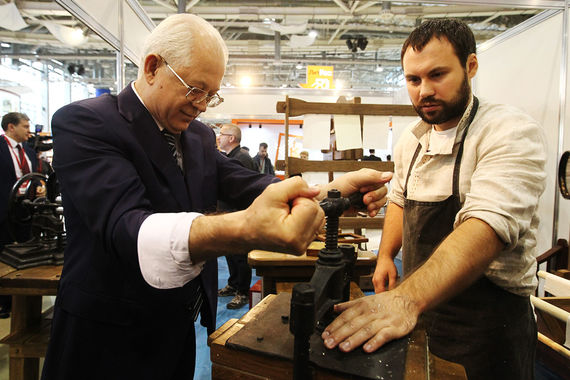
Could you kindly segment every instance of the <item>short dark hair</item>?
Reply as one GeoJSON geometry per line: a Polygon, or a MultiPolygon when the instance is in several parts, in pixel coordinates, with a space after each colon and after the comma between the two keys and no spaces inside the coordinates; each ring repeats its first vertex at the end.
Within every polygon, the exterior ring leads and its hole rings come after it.
{"type": "Polygon", "coordinates": [[[408,48],[411,47],[417,51],[421,51],[434,37],[441,40],[443,37],[449,41],[453,47],[456,54],[462,66],[465,67],[469,55],[476,52],[476,44],[474,35],[468,25],[461,21],[453,19],[433,19],[425,22],[412,31],[402,46],[401,55],[401,63],[403,68],[403,58],[408,48]]]}
{"type": "Polygon", "coordinates": [[[266,149],[268,148],[268,147],[267,143],[263,142],[259,144],[259,148],[263,148],[262,147],[266,149]]]}
{"type": "Polygon", "coordinates": [[[5,114],[2,119],[1,124],[4,131],[6,131],[8,127],[8,124],[12,124],[16,125],[20,123],[21,120],[25,120],[28,121],[30,120],[28,116],[26,114],[17,112],[12,112],[5,114]]]}

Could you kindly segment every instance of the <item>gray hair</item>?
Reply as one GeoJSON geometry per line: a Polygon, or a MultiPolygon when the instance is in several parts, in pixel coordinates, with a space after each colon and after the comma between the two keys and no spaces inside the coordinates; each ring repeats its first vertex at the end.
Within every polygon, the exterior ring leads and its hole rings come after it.
{"type": "Polygon", "coordinates": [[[220,56],[224,58],[224,67],[227,63],[228,59],[228,49],[220,34],[212,25],[202,18],[198,16],[184,13],[172,15],[163,20],[151,33],[146,39],[143,46],[143,53],[138,70],[138,78],[142,78],[144,71],[144,64],[146,57],[150,54],[158,54],[168,61],[171,66],[178,67],[189,67],[192,63],[193,49],[207,49],[211,54],[220,56]]]}

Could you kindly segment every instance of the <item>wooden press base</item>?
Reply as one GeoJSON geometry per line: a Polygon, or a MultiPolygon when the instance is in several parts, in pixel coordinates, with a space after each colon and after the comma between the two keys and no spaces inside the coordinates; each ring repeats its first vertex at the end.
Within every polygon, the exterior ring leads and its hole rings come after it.
{"type": "MultiPolygon", "coordinates": [[[[277,296],[269,295],[239,320],[231,319],[209,336],[208,343],[210,347],[212,366],[212,379],[229,380],[235,379],[254,380],[264,379],[287,380],[292,379],[293,373],[293,365],[292,361],[276,357],[266,356],[227,347],[226,342],[247,324],[255,319],[267,310],[271,303],[277,296]]],[[[412,333],[411,342],[408,348],[406,359],[404,380],[424,380],[429,377],[441,380],[463,380],[468,379],[462,366],[439,358],[428,352],[424,331],[417,330],[412,333]]],[[[342,374],[334,373],[324,369],[316,369],[314,380],[344,380],[352,378],[342,374]]]]}

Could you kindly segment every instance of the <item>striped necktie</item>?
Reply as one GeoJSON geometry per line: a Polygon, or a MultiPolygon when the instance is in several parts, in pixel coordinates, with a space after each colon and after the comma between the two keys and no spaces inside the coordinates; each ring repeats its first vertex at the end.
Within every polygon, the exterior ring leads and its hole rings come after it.
{"type": "Polygon", "coordinates": [[[161,132],[168,144],[169,149],[172,156],[175,160],[177,162],[178,162],[178,158],[176,144],[176,137],[171,133],[165,129],[164,128],[161,132]]]}

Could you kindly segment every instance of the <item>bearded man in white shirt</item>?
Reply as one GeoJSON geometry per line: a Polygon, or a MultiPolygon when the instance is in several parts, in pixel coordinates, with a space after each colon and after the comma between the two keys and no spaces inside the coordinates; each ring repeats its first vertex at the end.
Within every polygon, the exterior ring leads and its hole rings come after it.
{"type": "Polygon", "coordinates": [[[352,303],[337,305],[336,309],[343,312],[322,334],[326,347],[350,351],[361,345],[366,352],[374,351],[390,340],[404,336],[421,320],[428,333],[430,351],[439,357],[464,365],[469,379],[530,379],[534,377],[534,357],[537,335],[536,325],[529,298],[537,286],[535,252],[538,223],[537,206],[545,185],[546,150],[544,132],[535,120],[514,107],[488,103],[473,96],[470,83],[478,68],[475,39],[469,27],[461,22],[447,19],[426,21],[411,33],[401,49],[402,65],[410,98],[421,120],[410,125],[400,138],[394,152],[395,169],[373,283],[377,294],[352,303]],[[398,285],[394,259],[402,247],[404,280],[398,285]]]}

